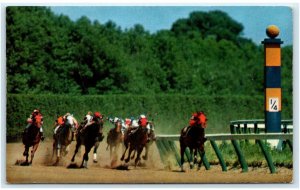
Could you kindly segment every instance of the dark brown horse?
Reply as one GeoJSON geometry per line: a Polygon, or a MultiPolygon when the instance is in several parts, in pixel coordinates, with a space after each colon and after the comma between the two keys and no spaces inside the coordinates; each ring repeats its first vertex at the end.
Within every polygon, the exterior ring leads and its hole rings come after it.
{"type": "Polygon", "coordinates": [[[135,160],[135,166],[137,166],[137,165],[140,160],[140,156],[142,151],[146,144],[148,139],[147,130],[147,129],[142,127],[138,127],[138,129],[134,132],[132,133],[128,132],[128,135],[125,136],[124,139],[125,150],[121,158],[121,161],[123,161],[128,148],[129,148],[129,151],[128,156],[125,160],[126,163],[128,163],[130,159],[130,156],[133,150],[137,152],[137,156],[135,160]]]}
{"type": "Polygon", "coordinates": [[[109,146],[110,150],[110,158],[115,157],[117,156],[117,152],[119,148],[123,141],[123,135],[121,131],[121,126],[122,128],[121,122],[117,122],[117,123],[114,128],[110,129],[107,136],[107,149],[109,146]]]}
{"type": "Polygon", "coordinates": [[[87,163],[89,158],[88,155],[93,146],[94,146],[94,154],[96,152],[100,142],[102,141],[104,137],[103,134],[103,123],[104,125],[103,117],[97,115],[97,118],[94,114],[93,122],[88,126],[81,132],[79,131],[76,136],[76,148],[73,156],[71,160],[73,163],[75,159],[75,156],[77,153],[81,145],[84,145],[85,147],[85,152],[83,156],[82,162],[80,167],[83,168],[87,168],[87,163]]]}
{"type": "Polygon", "coordinates": [[[41,138],[40,128],[42,124],[42,117],[39,115],[37,115],[33,118],[32,123],[28,128],[24,130],[22,137],[22,141],[25,146],[25,150],[23,154],[26,158],[26,161],[20,165],[31,165],[34,157],[35,152],[36,152],[40,142],[41,138]],[[32,147],[31,153],[31,157],[30,162],[28,162],[29,152],[29,148],[32,147]]]}
{"type": "MultiPolygon", "coordinates": [[[[186,127],[181,130],[180,140],[179,138],[180,143],[181,163],[181,169],[183,172],[184,157],[184,153],[187,147],[190,149],[190,158],[188,158],[190,161],[190,167],[193,168],[193,163],[194,165],[197,161],[197,153],[199,153],[201,157],[201,159],[205,153],[204,146],[204,144],[206,140],[205,135],[206,121],[207,121],[206,117],[203,112],[199,112],[198,111],[199,115],[203,114],[200,120],[197,116],[191,119],[194,124],[195,122],[194,126],[192,126],[186,127]],[[194,153],[194,161],[192,162],[193,158],[192,157],[194,153]]],[[[198,169],[200,168],[202,161],[202,159],[198,162],[198,169]]]]}

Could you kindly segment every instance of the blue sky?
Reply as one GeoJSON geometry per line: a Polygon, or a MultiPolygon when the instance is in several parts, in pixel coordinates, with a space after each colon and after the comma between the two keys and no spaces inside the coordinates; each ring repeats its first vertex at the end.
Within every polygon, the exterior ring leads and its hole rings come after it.
{"type": "Polygon", "coordinates": [[[279,37],[284,41],[284,45],[288,45],[292,44],[292,8],[281,6],[92,6],[94,7],[88,6],[52,6],[51,9],[57,14],[63,14],[68,16],[74,21],[83,16],[87,16],[92,21],[97,20],[103,24],[110,20],[114,22],[123,29],[130,28],[136,24],[142,24],[146,30],[152,33],[162,29],[170,29],[173,23],[180,18],[187,18],[192,11],[200,11],[221,10],[228,13],[232,18],[244,26],[243,37],[250,38],[257,44],[259,44],[266,37],[265,30],[268,25],[275,24],[280,28],[280,33],[279,37]]]}

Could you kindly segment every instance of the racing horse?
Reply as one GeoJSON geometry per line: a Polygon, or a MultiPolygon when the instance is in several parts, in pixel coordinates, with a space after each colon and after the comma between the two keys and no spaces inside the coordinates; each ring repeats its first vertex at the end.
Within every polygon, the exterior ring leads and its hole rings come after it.
{"type": "Polygon", "coordinates": [[[40,142],[41,138],[40,128],[42,124],[42,117],[41,115],[37,115],[33,118],[32,123],[27,129],[25,129],[22,135],[22,141],[25,146],[25,149],[22,155],[26,157],[26,161],[21,164],[22,165],[26,166],[31,165],[34,157],[35,152],[36,152],[40,142]],[[28,162],[29,152],[29,148],[32,147],[31,153],[31,157],[30,162],[28,162]]]}
{"type": "Polygon", "coordinates": [[[125,160],[125,161],[127,164],[130,160],[130,156],[133,150],[137,152],[137,156],[135,160],[135,168],[140,160],[140,156],[148,140],[147,129],[140,126],[136,129],[136,131],[125,136],[124,139],[125,150],[121,158],[121,161],[123,161],[126,153],[129,147],[129,151],[128,156],[125,160]]]}
{"type": "MultiPolygon", "coordinates": [[[[197,154],[198,152],[203,159],[205,152],[204,148],[204,144],[207,139],[205,137],[205,132],[206,124],[207,120],[205,114],[202,112],[197,112],[197,117],[193,116],[191,120],[190,121],[190,126],[186,127],[184,127],[181,131],[179,142],[180,142],[181,165],[181,171],[185,171],[183,170],[184,158],[184,153],[187,147],[190,149],[190,160],[190,168],[193,168],[193,166],[197,161],[197,154]],[[194,160],[192,163],[193,157],[192,159],[193,154],[194,152],[194,160]],[[193,123],[191,126],[191,122],[193,123]]],[[[198,163],[198,169],[200,168],[202,161],[202,159],[201,159],[198,163]]]]}
{"type": "MultiPolygon", "coordinates": [[[[154,141],[156,141],[156,136],[154,132],[154,123],[150,121],[147,123],[147,127],[149,131],[148,134],[148,138],[147,142],[145,146],[145,152],[144,156],[141,157],[145,160],[149,160],[148,159],[149,150],[154,141]]],[[[131,158],[132,160],[135,156],[136,151],[134,151],[133,156],[132,154],[131,158]]]]}
{"type": "Polygon", "coordinates": [[[85,145],[85,151],[80,168],[87,168],[87,163],[89,158],[88,155],[93,146],[94,146],[94,154],[97,149],[95,151],[95,147],[96,148],[98,148],[99,144],[103,139],[104,138],[103,133],[103,125],[104,123],[102,115],[98,112],[96,112],[93,118],[93,122],[84,129],[84,131],[78,131],[77,135],[76,136],[76,146],[73,157],[72,157],[71,161],[73,162],[75,161],[75,157],[81,145],[85,145]]]}
{"type": "Polygon", "coordinates": [[[110,148],[110,157],[116,156],[118,150],[120,145],[122,144],[123,140],[123,135],[121,131],[121,126],[122,128],[121,121],[118,121],[115,126],[115,127],[109,130],[107,137],[107,149],[110,148]]]}
{"type": "Polygon", "coordinates": [[[64,117],[64,122],[57,131],[55,135],[54,133],[53,152],[53,156],[55,152],[56,154],[56,160],[54,164],[52,165],[57,165],[59,162],[61,156],[61,152],[64,154],[62,155],[67,155],[69,149],[69,145],[70,145],[73,139],[73,132],[75,129],[75,125],[74,120],[75,120],[73,116],[69,114],[66,114],[64,117]]]}

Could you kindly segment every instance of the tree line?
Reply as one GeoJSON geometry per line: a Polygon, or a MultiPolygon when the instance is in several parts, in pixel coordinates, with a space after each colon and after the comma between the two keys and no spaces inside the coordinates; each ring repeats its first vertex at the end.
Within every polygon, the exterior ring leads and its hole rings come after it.
{"type": "MultiPolygon", "coordinates": [[[[68,16],[54,14],[49,7],[6,7],[6,48],[7,92],[17,94],[70,94],[74,95],[117,94],[157,94],[161,93],[195,95],[263,95],[264,55],[262,46],[254,43],[249,39],[243,37],[243,25],[234,20],[226,13],[218,10],[207,12],[198,11],[190,13],[189,17],[175,21],[169,30],[161,30],[154,33],[145,30],[143,26],[137,23],[133,28],[123,29],[111,20],[105,23],[93,21],[84,16],[73,22],[68,16]]],[[[282,51],[282,82],[283,96],[292,97],[292,46],[283,46],[282,51]]]]}

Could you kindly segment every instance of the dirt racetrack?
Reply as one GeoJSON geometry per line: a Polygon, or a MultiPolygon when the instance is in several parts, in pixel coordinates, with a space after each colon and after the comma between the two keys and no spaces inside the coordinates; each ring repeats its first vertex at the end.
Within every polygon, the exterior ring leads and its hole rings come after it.
{"type": "MultiPolygon", "coordinates": [[[[151,148],[150,156],[148,162],[142,161],[142,166],[136,167],[129,165],[129,170],[122,170],[112,169],[109,153],[106,149],[106,141],[102,142],[98,150],[98,163],[93,163],[92,158],[92,151],[89,155],[88,169],[68,169],[67,167],[70,163],[76,142],[72,142],[69,154],[62,160],[60,166],[52,166],[53,161],[51,160],[52,150],[52,142],[48,139],[50,141],[41,142],[31,166],[22,166],[15,164],[19,160],[24,160],[22,154],[24,150],[22,143],[8,143],[6,147],[6,179],[8,184],[30,183],[55,184],[68,183],[75,184],[79,183],[100,184],[111,184],[124,183],[128,184],[141,183],[153,183],[157,184],[168,183],[190,183],[194,184],[221,183],[292,183],[293,177],[293,170],[285,168],[277,168],[277,174],[270,174],[269,168],[249,168],[249,172],[242,173],[240,168],[230,169],[229,167],[227,172],[222,172],[220,165],[212,166],[210,170],[207,170],[202,166],[199,172],[197,169],[189,170],[187,163],[185,166],[186,172],[181,172],[179,167],[174,165],[170,162],[170,166],[164,166],[161,162],[157,149],[155,145],[151,148]]],[[[83,146],[75,160],[77,164],[80,164],[84,148],[83,146]]],[[[122,163],[118,161],[118,165],[122,163]]]]}

